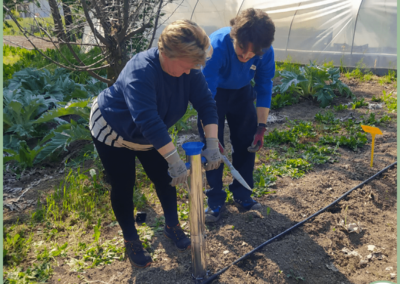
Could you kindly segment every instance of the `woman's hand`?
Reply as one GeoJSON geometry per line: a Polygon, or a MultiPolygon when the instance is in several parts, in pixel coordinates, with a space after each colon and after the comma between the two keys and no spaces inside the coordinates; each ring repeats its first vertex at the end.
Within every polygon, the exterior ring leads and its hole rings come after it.
{"type": "Polygon", "coordinates": [[[218,145],[218,139],[216,138],[206,138],[206,149],[202,151],[202,155],[206,158],[207,162],[205,168],[206,171],[217,169],[218,169],[220,165],[223,161],[221,155],[218,145]]]}
{"type": "Polygon", "coordinates": [[[180,158],[178,153],[176,149],[173,150],[173,151],[164,155],[164,157],[168,163],[168,172],[172,180],[170,184],[173,187],[181,183],[182,183],[186,182],[187,176],[187,169],[185,164],[180,158]]]}

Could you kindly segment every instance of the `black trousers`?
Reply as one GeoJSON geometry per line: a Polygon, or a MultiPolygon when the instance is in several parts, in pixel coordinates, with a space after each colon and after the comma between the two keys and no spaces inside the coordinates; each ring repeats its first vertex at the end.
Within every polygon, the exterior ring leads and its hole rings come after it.
{"type": "Polygon", "coordinates": [[[110,179],[112,188],[111,195],[111,199],[112,207],[118,222],[123,232],[124,239],[129,241],[139,238],[135,226],[133,197],[136,175],[135,157],[137,157],[141,163],[147,175],[154,184],[157,195],[161,203],[164,213],[165,221],[168,226],[174,226],[178,224],[176,188],[169,184],[172,180],[168,173],[168,163],[156,149],[145,151],[135,151],[125,148],[112,147],[105,144],[92,137],[96,148],[106,172],[110,179]]]}
{"type": "MultiPolygon", "coordinates": [[[[257,128],[257,118],[256,109],[254,105],[255,96],[250,84],[240,89],[229,89],[217,88],[215,99],[217,107],[217,111],[219,119],[218,124],[218,139],[224,147],[224,137],[225,117],[227,121],[230,129],[230,138],[233,150],[232,157],[232,163],[234,167],[240,174],[251,188],[253,188],[253,174],[255,159],[255,154],[248,152],[247,148],[251,145],[255,133],[257,128]]],[[[217,169],[205,172],[210,189],[206,191],[209,207],[213,209],[224,204],[227,195],[223,188],[223,170],[224,166],[223,164],[217,169]]],[[[251,192],[244,188],[235,178],[228,188],[233,194],[234,199],[238,200],[245,201],[250,199],[251,192]]],[[[198,119],[198,127],[201,139],[205,143],[204,132],[198,119]]]]}

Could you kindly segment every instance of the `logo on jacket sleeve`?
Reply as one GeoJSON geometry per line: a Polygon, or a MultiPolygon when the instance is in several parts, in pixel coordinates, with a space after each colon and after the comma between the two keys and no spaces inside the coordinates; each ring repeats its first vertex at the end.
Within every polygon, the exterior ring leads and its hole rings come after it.
{"type": "Polygon", "coordinates": [[[256,67],[257,66],[253,65],[249,68],[252,70],[256,70],[256,67]]]}

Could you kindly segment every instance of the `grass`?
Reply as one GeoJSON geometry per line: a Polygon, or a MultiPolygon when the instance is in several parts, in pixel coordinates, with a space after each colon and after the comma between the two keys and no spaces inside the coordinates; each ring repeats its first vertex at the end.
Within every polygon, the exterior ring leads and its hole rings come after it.
{"type": "Polygon", "coordinates": [[[397,112],[397,95],[393,94],[392,92],[388,93],[384,90],[383,91],[382,101],[385,103],[388,110],[388,111],[393,113],[397,112]]]}
{"type": "MultiPolygon", "coordinates": [[[[18,21],[22,28],[27,30],[27,31],[32,33],[32,32],[37,36],[41,36],[41,33],[40,33],[36,23],[33,18],[19,18],[18,21]]],[[[6,20],[4,25],[3,26],[3,35],[16,36],[22,36],[24,35],[17,26],[16,23],[12,20],[6,20]]],[[[52,18],[51,17],[39,18],[40,17],[36,18],[38,22],[42,27],[50,32],[54,29],[54,23],[52,18]]],[[[64,17],[62,17],[63,25],[64,23],[64,17]]]]}
{"type": "MultiPolygon", "coordinates": [[[[57,257],[69,266],[71,271],[83,272],[87,269],[110,264],[115,261],[122,261],[124,257],[124,247],[122,233],[112,239],[102,237],[103,228],[108,227],[112,228],[118,224],[112,209],[109,194],[109,186],[103,182],[101,164],[97,161],[98,168],[83,171],[80,167],[68,170],[65,177],[53,191],[39,198],[36,209],[30,213],[30,220],[24,223],[17,222],[12,225],[5,225],[3,238],[4,246],[4,283],[30,283],[45,282],[49,280],[53,272],[53,267],[58,266],[57,257]],[[26,263],[34,263],[27,267],[26,263]]],[[[148,205],[149,201],[155,201],[155,189],[139,163],[137,170],[137,180],[134,197],[135,210],[144,210],[148,205]]],[[[145,248],[150,252],[155,262],[162,250],[151,248],[151,241],[158,234],[162,233],[165,221],[163,216],[159,216],[150,224],[144,223],[136,227],[145,248]]],[[[178,214],[181,221],[186,221],[189,217],[189,209],[186,196],[181,195],[186,201],[178,198],[178,214]]],[[[180,186],[177,190],[187,194],[180,186]]]]}
{"type": "Polygon", "coordinates": [[[360,61],[356,63],[356,68],[354,69],[350,72],[348,68],[344,67],[344,63],[341,59],[341,64],[340,69],[341,73],[348,79],[354,78],[357,79],[361,81],[378,81],[380,85],[389,84],[394,84],[394,87],[397,87],[397,71],[395,70],[388,70],[388,74],[387,75],[379,76],[379,77],[375,75],[367,68],[365,63],[363,63],[363,59],[360,60],[360,61]]]}
{"type": "MultiPolygon", "coordinates": [[[[58,66],[45,58],[35,50],[27,50],[23,48],[4,45],[3,50],[3,79],[6,83],[7,79],[11,79],[14,73],[28,67],[38,69],[45,68],[53,72],[58,66]]],[[[54,49],[48,49],[42,52],[50,58],[65,65],[68,65],[70,61],[72,64],[79,65],[78,62],[66,46],[62,46],[60,50],[61,53],[54,49]]],[[[90,65],[99,60],[99,56],[101,55],[101,50],[97,47],[92,49],[86,54],[81,52],[79,46],[73,46],[73,49],[84,63],[90,65]]],[[[71,72],[71,77],[76,83],[85,84],[91,77],[85,72],[71,72]]],[[[97,73],[102,76],[105,76],[107,71],[104,68],[97,73]]]]}

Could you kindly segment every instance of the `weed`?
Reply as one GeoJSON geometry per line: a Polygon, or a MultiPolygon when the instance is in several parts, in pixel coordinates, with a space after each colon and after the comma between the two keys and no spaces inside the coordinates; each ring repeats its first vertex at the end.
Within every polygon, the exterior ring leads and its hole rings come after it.
{"type": "Polygon", "coordinates": [[[53,271],[49,262],[45,261],[41,263],[33,263],[33,267],[29,267],[25,270],[21,267],[16,267],[5,273],[6,277],[4,283],[8,284],[27,283],[34,283],[47,282],[50,277],[53,271]]]}
{"type": "Polygon", "coordinates": [[[295,104],[299,101],[299,99],[297,95],[290,92],[286,92],[288,93],[280,94],[276,94],[271,100],[271,109],[279,109],[285,106],[289,106],[295,104]]]}
{"type": "Polygon", "coordinates": [[[388,93],[387,94],[385,90],[383,90],[383,94],[382,99],[385,103],[390,113],[391,112],[396,112],[397,110],[397,95],[394,95],[392,92],[388,93]]]}
{"type": "Polygon", "coordinates": [[[333,107],[335,111],[339,111],[346,110],[348,109],[348,105],[344,104],[340,104],[338,105],[333,107]]]}
{"type": "Polygon", "coordinates": [[[133,196],[133,201],[136,210],[141,210],[145,208],[147,204],[148,201],[146,195],[140,191],[142,190],[140,189],[144,188],[144,186],[143,182],[140,182],[138,186],[136,186],[133,196]]]}
{"type": "Polygon", "coordinates": [[[138,233],[142,241],[143,247],[148,250],[152,249],[151,248],[151,241],[154,236],[154,230],[150,227],[143,223],[142,226],[137,227],[138,233]]]}
{"type": "Polygon", "coordinates": [[[101,232],[100,233],[101,225],[101,219],[99,218],[96,226],[94,226],[94,232],[93,236],[95,240],[96,243],[98,243],[100,238],[101,232]]]}
{"type": "Polygon", "coordinates": [[[348,136],[342,135],[338,136],[326,135],[320,138],[320,143],[325,144],[330,144],[347,147],[355,151],[359,148],[363,147],[367,142],[367,138],[366,134],[359,132],[352,136],[348,136]]]}
{"type": "Polygon", "coordinates": [[[371,99],[371,101],[376,102],[383,102],[383,100],[381,96],[375,97],[375,95],[373,95],[371,99]]]}
{"type": "Polygon", "coordinates": [[[304,281],[305,281],[305,278],[301,276],[295,276],[297,275],[293,272],[294,271],[290,269],[290,273],[288,275],[287,273],[287,278],[292,278],[296,280],[297,281],[301,280],[304,281]]]}
{"type": "Polygon", "coordinates": [[[315,116],[315,120],[318,122],[325,124],[335,124],[340,123],[339,120],[340,119],[336,119],[334,113],[331,111],[327,111],[323,114],[322,112],[318,112],[315,116]]]}
{"type": "Polygon", "coordinates": [[[227,194],[225,202],[229,204],[233,204],[234,202],[234,200],[232,192],[228,190],[225,190],[227,194]]]}
{"type": "Polygon", "coordinates": [[[351,108],[353,109],[360,108],[364,106],[368,106],[368,103],[364,101],[364,98],[363,98],[360,100],[359,100],[356,98],[355,98],[352,103],[351,108]]]}
{"type": "Polygon", "coordinates": [[[178,209],[178,216],[180,220],[188,220],[189,216],[189,209],[187,204],[186,203],[182,203],[177,205],[178,209]]]}
{"type": "Polygon", "coordinates": [[[368,117],[364,119],[364,115],[360,117],[362,118],[361,124],[368,125],[372,126],[379,125],[383,123],[385,123],[391,120],[391,118],[387,115],[383,115],[380,119],[376,119],[375,115],[374,113],[370,113],[368,117]]]}
{"type": "Polygon", "coordinates": [[[4,244],[3,245],[3,257],[5,264],[12,265],[17,265],[21,263],[25,259],[27,255],[30,250],[30,245],[32,242],[33,237],[33,233],[26,239],[23,231],[15,232],[17,230],[9,230],[9,234],[6,230],[5,232],[5,236],[3,240],[4,244]]]}
{"type": "Polygon", "coordinates": [[[379,80],[378,79],[380,85],[387,84],[394,82],[392,81],[397,82],[397,74],[396,70],[389,70],[387,75],[380,77],[379,80]]]}

